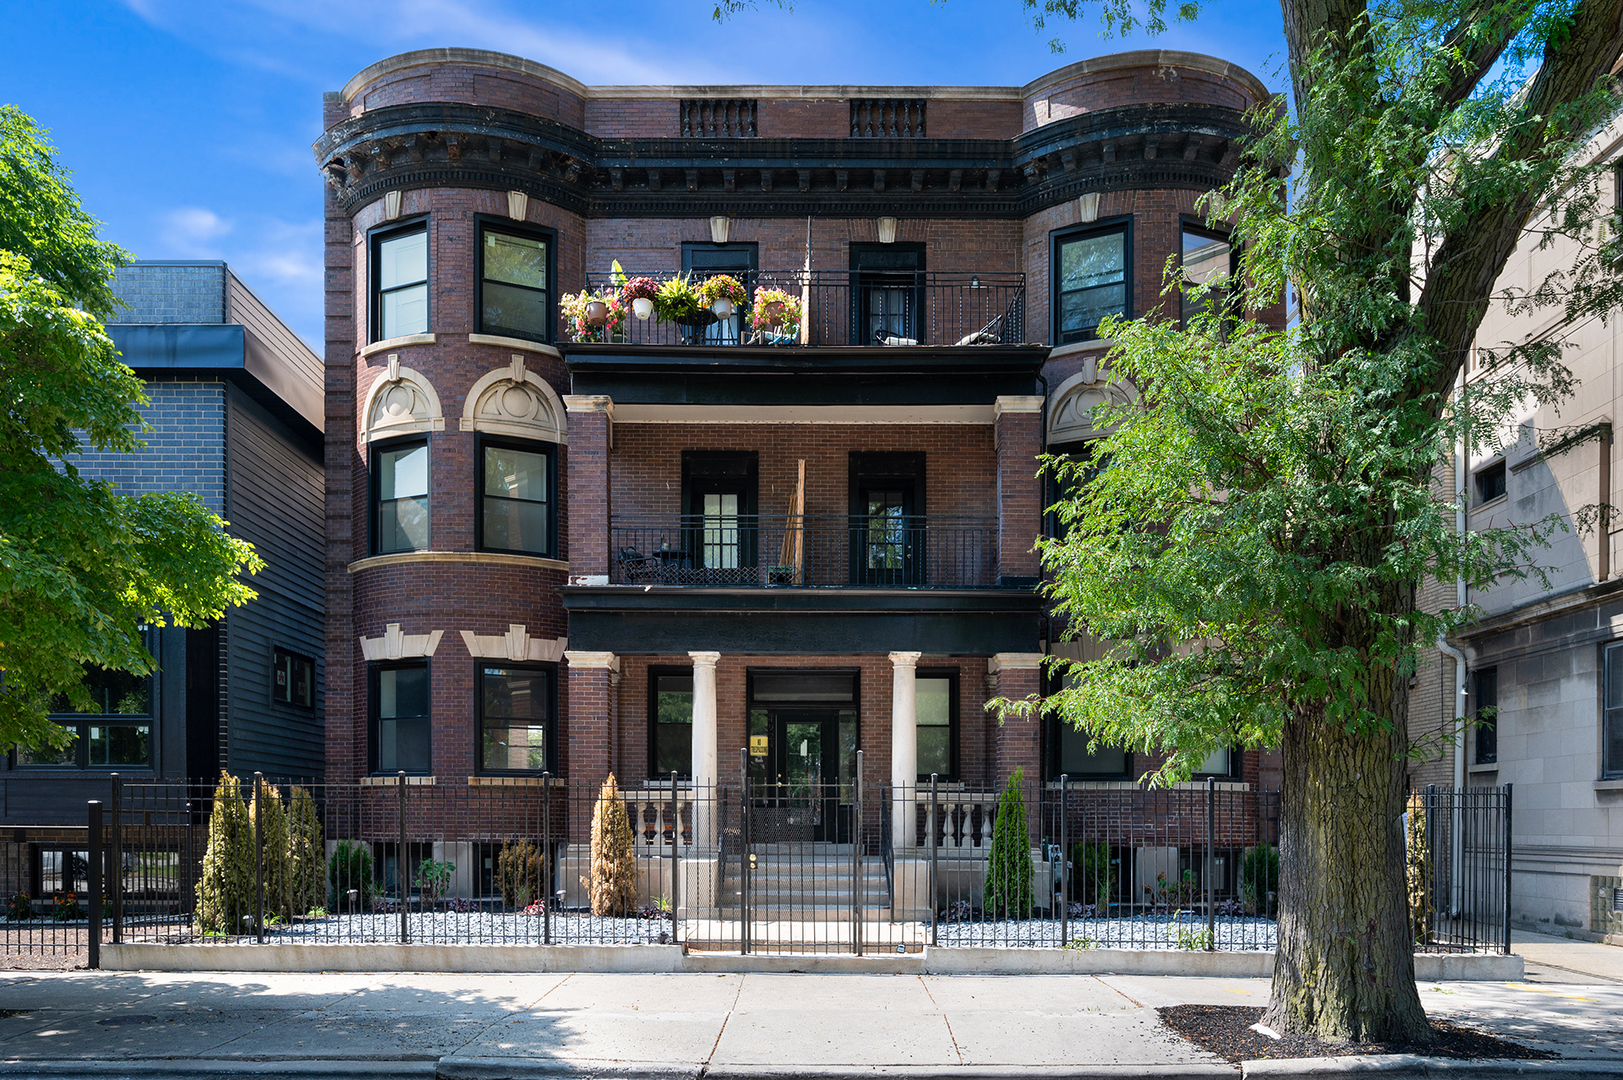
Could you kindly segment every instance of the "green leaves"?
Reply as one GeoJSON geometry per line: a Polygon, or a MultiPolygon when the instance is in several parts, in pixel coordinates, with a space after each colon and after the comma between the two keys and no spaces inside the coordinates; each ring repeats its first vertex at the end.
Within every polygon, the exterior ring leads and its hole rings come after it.
{"type": "Polygon", "coordinates": [[[142,382],[120,360],[100,320],[115,310],[110,276],[127,255],[101,240],[33,123],[14,108],[0,108],[0,673],[0,744],[64,745],[71,735],[47,719],[48,699],[59,692],[81,703],[84,664],[144,673],[153,667],[140,630],[144,625],[201,625],[255,596],[237,577],[263,567],[249,544],[229,537],[224,523],[189,492],[123,496],[106,483],[81,476],[72,459],[84,449],[129,453],[140,449],[142,382]]]}

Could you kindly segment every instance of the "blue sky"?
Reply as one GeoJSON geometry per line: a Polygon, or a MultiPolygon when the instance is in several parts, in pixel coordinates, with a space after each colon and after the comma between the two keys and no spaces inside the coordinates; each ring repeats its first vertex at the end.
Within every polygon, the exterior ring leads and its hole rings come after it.
{"type": "Polygon", "coordinates": [[[788,13],[768,1],[718,27],[709,0],[575,4],[497,0],[0,0],[11,45],[0,71],[0,101],[19,105],[48,129],[90,212],[105,223],[105,235],[142,258],[225,258],[254,290],[319,352],[321,332],[321,183],[309,146],[320,133],[321,92],[339,89],[356,71],[383,57],[423,47],[466,46],[515,53],[553,66],[587,83],[703,83],[1022,84],[1069,61],[1126,49],[1161,47],[1210,53],[1242,64],[1275,89],[1282,88],[1283,41],[1277,0],[1209,1],[1196,23],[1175,24],[1161,37],[1101,38],[1097,20],[1034,30],[1017,0],[802,0],[788,13]],[[1051,54],[1047,42],[1058,31],[1068,47],[1064,56],[1051,54]]]}

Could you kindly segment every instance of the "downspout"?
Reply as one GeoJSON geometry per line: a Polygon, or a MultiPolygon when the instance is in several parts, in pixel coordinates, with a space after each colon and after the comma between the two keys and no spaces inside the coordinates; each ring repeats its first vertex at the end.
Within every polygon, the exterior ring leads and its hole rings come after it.
{"type": "MultiPolygon", "coordinates": [[[[1453,753],[1453,788],[1462,792],[1466,784],[1465,738],[1467,710],[1467,663],[1464,653],[1448,643],[1444,634],[1438,634],[1438,648],[1455,661],[1455,675],[1453,753]]],[[[1451,801],[1452,808],[1450,857],[1451,869],[1451,915],[1458,917],[1463,903],[1461,873],[1462,866],[1461,799],[1457,794],[1451,801]]],[[[1467,530],[1467,447],[1463,427],[1456,440],[1454,468],[1457,534],[1462,540],[1467,530]]],[[[1463,610],[1468,603],[1468,584],[1462,575],[1456,582],[1456,608],[1463,610]]],[[[1466,390],[1466,373],[1462,365],[1457,398],[1463,409],[1466,390]]]]}

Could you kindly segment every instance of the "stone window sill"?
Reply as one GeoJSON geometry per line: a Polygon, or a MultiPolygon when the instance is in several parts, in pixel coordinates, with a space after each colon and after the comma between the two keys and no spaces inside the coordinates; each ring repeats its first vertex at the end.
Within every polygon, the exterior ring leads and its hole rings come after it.
{"type": "Polygon", "coordinates": [[[1623,792],[1623,778],[1618,778],[1614,779],[1606,779],[1598,780],[1593,783],[1593,787],[1597,792],[1610,791],[1616,791],[1623,792]]]}
{"type": "Polygon", "coordinates": [[[565,782],[563,777],[550,777],[515,775],[511,776],[501,775],[471,775],[466,779],[469,787],[563,787],[565,782]]]}
{"type": "Polygon", "coordinates": [[[432,333],[408,335],[382,340],[365,346],[361,349],[359,354],[363,359],[376,354],[409,346],[436,343],[436,335],[432,333]]]}
{"type": "Polygon", "coordinates": [[[1480,774],[1492,774],[1498,772],[1499,766],[1497,762],[1485,763],[1473,764],[1468,766],[1468,772],[1473,775],[1480,774]]]}
{"type": "Polygon", "coordinates": [[[561,359],[561,354],[554,346],[527,339],[521,339],[497,335],[470,333],[468,337],[469,344],[491,345],[509,349],[533,352],[561,359]]]}

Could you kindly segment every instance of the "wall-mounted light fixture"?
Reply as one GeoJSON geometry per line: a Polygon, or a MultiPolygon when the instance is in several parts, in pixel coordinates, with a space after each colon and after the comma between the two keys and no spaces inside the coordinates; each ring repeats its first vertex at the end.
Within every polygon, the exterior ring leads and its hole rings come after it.
{"type": "Polygon", "coordinates": [[[895,217],[884,216],[877,219],[877,230],[879,243],[890,244],[895,242],[897,230],[897,221],[895,217]]]}
{"type": "Polygon", "coordinates": [[[508,216],[513,220],[524,221],[527,217],[527,209],[529,198],[527,193],[520,191],[507,191],[508,216]]]}
{"type": "Polygon", "coordinates": [[[722,214],[709,218],[711,241],[716,244],[725,244],[729,242],[731,218],[722,214]]]}
{"type": "Polygon", "coordinates": [[[1077,201],[1079,220],[1085,223],[1094,221],[1098,219],[1100,195],[1096,192],[1080,195],[1077,201]]]}

